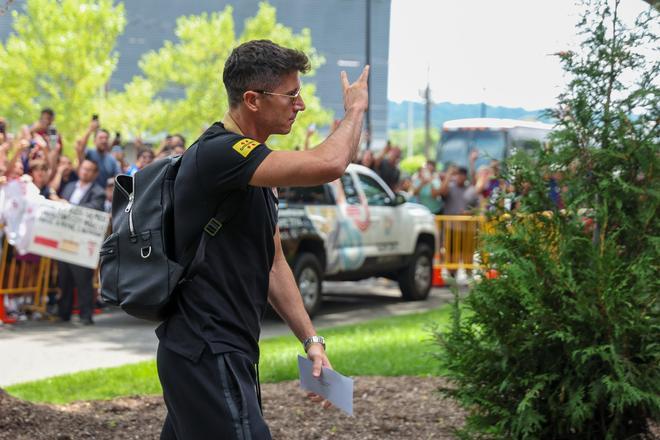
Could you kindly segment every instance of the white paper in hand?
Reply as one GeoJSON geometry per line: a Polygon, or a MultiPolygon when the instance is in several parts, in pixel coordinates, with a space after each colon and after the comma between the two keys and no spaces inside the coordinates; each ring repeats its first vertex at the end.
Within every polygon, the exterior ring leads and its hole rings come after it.
{"type": "Polygon", "coordinates": [[[322,396],[329,401],[335,406],[348,414],[353,416],[353,379],[342,375],[330,369],[323,367],[320,378],[315,378],[312,374],[313,361],[298,355],[298,363],[300,378],[300,386],[304,389],[322,396]]]}

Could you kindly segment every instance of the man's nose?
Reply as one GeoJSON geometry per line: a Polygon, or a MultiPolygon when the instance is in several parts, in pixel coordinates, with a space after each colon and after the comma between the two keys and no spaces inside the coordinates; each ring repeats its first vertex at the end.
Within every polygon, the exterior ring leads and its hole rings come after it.
{"type": "Polygon", "coordinates": [[[297,111],[304,111],[306,107],[303,99],[302,96],[299,96],[294,105],[294,109],[297,111]]]}

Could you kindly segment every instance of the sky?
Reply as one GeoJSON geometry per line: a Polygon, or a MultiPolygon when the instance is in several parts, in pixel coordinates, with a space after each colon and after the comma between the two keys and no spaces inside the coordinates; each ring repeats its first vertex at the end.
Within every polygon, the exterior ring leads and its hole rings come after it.
{"type": "MultiPolygon", "coordinates": [[[[392,101],[420,100],[420,91],[430,82],[434,102],[473,103],[485,102],[490,105],[535,109],[552,107],[566,80],[557,58],[551,55],[559,51],[577,47],[579,41],[575,26],[579,19],[582,9],[575,0],[391,0],[388,97],[392,101]]],[[[623,0],[620,9],[623,17],[629,20],[649,7],[643,0],[623,0]]]]}

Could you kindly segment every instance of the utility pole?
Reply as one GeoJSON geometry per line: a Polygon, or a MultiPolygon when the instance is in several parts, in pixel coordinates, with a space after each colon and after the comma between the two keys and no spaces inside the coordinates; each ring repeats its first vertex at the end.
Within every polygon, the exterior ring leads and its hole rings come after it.
{"type": "Polygon", "coordinates": [[[414,105],[412,101],[408,101],[408,116],[407,139],[407,157],[412,157],[413,153],[413,131],[414,127],[413,126],[414,122],[413,113],[413,105],[414,105]]]}
{"type": "Polygon", "coordinates": [[[483,98],[481,103],[480,112],[480,117],[482,118],[486,118],[487,108],[487,106],[485,102],[486,88],[484,87],[482,87],[482,94],[483,98]]]}
{"type": "MultiPolygon", "coordinates": [[[[366,64],[371,65],[371,0],[366,0],[366,64]]],[[[371,85],[373,74],[371,74],[368,83],[368,107],[366,113],[366,148],[368,151],[371,147],[372,130],[371,111],[371,85]]]]}
{"type": "Polygon", "coordinates": [[[431,135],[430,131],[431,125],[431,117],[432,105],[430,83],[430,66],[427,69],[427,85],[425,89],[423,94],[423,98],[425,102],[425,135],[424,154],[427,159],[430,158],[431,140],[431,135]]]}

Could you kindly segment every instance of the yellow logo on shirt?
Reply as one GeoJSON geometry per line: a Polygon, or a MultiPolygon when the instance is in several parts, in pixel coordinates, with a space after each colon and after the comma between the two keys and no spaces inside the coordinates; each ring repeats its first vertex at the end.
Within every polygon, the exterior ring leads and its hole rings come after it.
{"type": "Polygon", "coordinates": [[[248,138],[244,138],[233,145],[233,149],[243,156],[243,157],[247,157],[253,149],[257,147],[260,143],[254,140],[248,138]]]}

